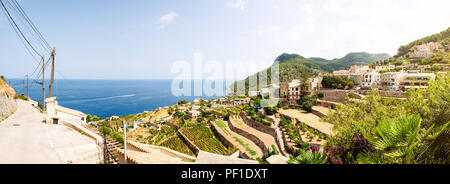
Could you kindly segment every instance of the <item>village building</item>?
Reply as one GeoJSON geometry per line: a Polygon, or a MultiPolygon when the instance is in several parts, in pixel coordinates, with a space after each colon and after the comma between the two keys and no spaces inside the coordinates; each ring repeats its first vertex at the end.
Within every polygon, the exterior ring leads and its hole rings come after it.
{"type": "Polygon", "coordinates": [[[405,75],[405,77],[401,80],[400,84],[400,88],[405,91],[411,88],[418,89],[424,89],[428,88],[428,85],[429,81],[435,78],[435,74],[431,73],[409,73],[405,75]]]}
{"type": "Polygon", "coordinates": [[[300,99],[301,93],[301,84],[300,80],[293,80],[293,81],[289,83],[288,92],[288,98],[287,98],[289,103],[295,103],[300,99]]]}
{"type": "Polygon", "coordinates": [[[235,98],[233,101],[233,105],[246,105],[250,103],[250,98],[235,98]]]}
{"type": "Polygon", "coordinates": [[[367,73],[363,75],[363,81],[361,87],[366,88],[374,88],[378,87],[381,83],[381,81],[380,74],[377,72],[372,71],[372,72],[367,73]]]}
{"type": "Polygon", "coordinates": [[[361,65],[354,65],[350,67],[350,75],[364,74],[365,73],[369,71],[370,70],[369,66],[365,65],[359,66],[361,65]]]}
{"type": "Polygon", "coordinates": [[[349,77],[350,73],[348,70],[337,70],[339,71],[335,71],[331,74],[334,76],[345,77],[349,77]]]}
{"type": "Polygon", "coordinates": [[[353,81],[355,86],[359,86],[362,85],[364,78],[364,74],[350,74],[349,77],[349,79],[353,81]]]}
{"type": "Polygon", "coordinates": [[[321,84],[323,79],[323,75],[321,74],[318,75],[318,76],[311,79],[311,90],[313,91],[317,91],[321,89],[322,88],[322,84],[321,84]]]}
{"type": "Polygon", "coordinates": [[[428,58],[432,57],[435,51],[439,51],[441,46],[441,44],[433,42],[430,42],[425,44],[419,45],[415,47],[413,52],[409,54],[409,57],[414,58],[428,58]]]}
{"type": "Polygon", "coordinates": [[[189,110],[187,114],[189,115],[194,119],[201,115],[201,112],[198,110],[190,110],[190,112],[189,110]]]}
{"type": "Polygon", "coordinates": [[[203,99],[199,98],[194,99],[194,103],[193,101],[194,104],[199,104],[203,102],[203,99]]]}
{"type": "Polygon", "coordinates": [[[375,69],[377,71],[387,70],[391,70],[395,69],[395,65],[387,65],[383,66],[376,66],[375,69]]]}
{"type": "Polygon", "coordinates": [[[281,82],[280,85],[279,91],[280,97],[285,98],[287,98],[289,93],[289,83],[285,82],[281,82]]]}
{"type": "Polygon", "coordinates": [[[406,73],[405,73],[402,71],[398,72],[390,72],[382,73],[380,79],[381,79],[381,83],[382,85],[384,90],[389,91],[395,91],[399,90],[400,81],[405,77],[406,73]]]}

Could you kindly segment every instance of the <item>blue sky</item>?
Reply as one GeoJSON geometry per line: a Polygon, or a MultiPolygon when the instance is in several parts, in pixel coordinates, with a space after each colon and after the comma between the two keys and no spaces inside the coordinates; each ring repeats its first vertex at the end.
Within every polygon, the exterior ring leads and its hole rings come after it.
{"type": "MultiPolygon", "coordinates": [[[[394,56],[398,47],[421,37],[442,31],[450,26],[449,0],[379,0],[375,1],[369,0],[194,0],[190,1],[178,0],[126,0],[21,0],[19,2],[52,46],[56,46],[56,69],[67,78],[92,79],[163,79],[171,78],[176,74],[171,74],[172,63],[181,60],[192,61],[194,53],[202,53],[203,59],[224,62],[232,60],[255,61],[269,66],[278,55],[284,52],[295,53],[308,57],[339,58],[350,52],[365,51],[373,53],[385,52],[394,56]]],[[[32,73],[37,63],[30,57],[10,26],[5,16],[0,14],[0,74],[10,78],[32,73]]]]}

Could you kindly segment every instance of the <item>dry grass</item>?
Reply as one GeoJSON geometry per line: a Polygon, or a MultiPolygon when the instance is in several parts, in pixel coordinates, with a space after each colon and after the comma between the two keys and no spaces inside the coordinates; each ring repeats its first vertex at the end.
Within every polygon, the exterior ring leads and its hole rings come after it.
{"type": "Polygon", "coordinates": [[[12,88],[2,79],[0,79],[0,92],[5,92],[9,95],[14,96],[16,93],[13,88],[12,88]]]}

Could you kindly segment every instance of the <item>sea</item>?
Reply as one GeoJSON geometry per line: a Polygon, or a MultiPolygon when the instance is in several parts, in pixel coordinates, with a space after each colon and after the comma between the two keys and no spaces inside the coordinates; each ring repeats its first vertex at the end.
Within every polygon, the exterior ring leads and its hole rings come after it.
{"type": "MultiPolygon", "coordinates": [[[[104,118],[115,116],[122,116],[140,113],[146,111],[152,111],[158,108],[173,105],[182,100],[187,100],[192,102],[197,98],[201,98],[207,100],[216,99],[221,97],[225,94],[227,81],[223,81],[223,93],[218,95],[209,96],[204,93],[202,95],[194,96],[194,79],[191,83],[191,95],[187,96],[174,96],[171,89],[172,80],[102,80],[68,79],[55,79],[51,96],[56,97],[59,105],[80,111],[84,113],[98,116],[104,118]]],[[[42,103],[42,85],[30,79],[28,82],[29,89],[28,94],[31,99],[42,103]]],[[[26,89],[23,84],[26,86],[26,79],[7,79],[6,81],[14,88],[17,94],[26,94],[26,89]]],[[[48,88],[49,80],[45,80],[46,91],[45,94],[48,98],[48,88]]],[[[204,84],[205,80],[200,81],[204,84]]]]}

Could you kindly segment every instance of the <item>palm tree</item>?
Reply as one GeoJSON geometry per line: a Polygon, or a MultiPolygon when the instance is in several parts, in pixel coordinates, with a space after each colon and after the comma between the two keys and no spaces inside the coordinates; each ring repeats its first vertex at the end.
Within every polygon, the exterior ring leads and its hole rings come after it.
{"type": "Polygon", "coordinates": [[[434,125],[425,130],[421,128],[421,119],[419,115],[404,115],[396,119],[389,119],[381,122],[368,133],[367,132],[363,132],[364,137],[372,144],[373,144],[375,149],[380,151],[394,163],[398,163],[409,164],[418,163],[421,156],[429,147],[425,142],[427,140],[434,140],[446,129],[449,124],[449,122],[443,126],[434,134],[432,132],[434,125]]]}
{"type": "Polygon", "coordinates": [[[288,164],[325,164],[327,158],[326,155],[323,154],[323,148],[319,149],[321,150],[307,150],[309,151],[302,150],[297,157],[290,156],[290,159],[288,160],[288,164]]]}

